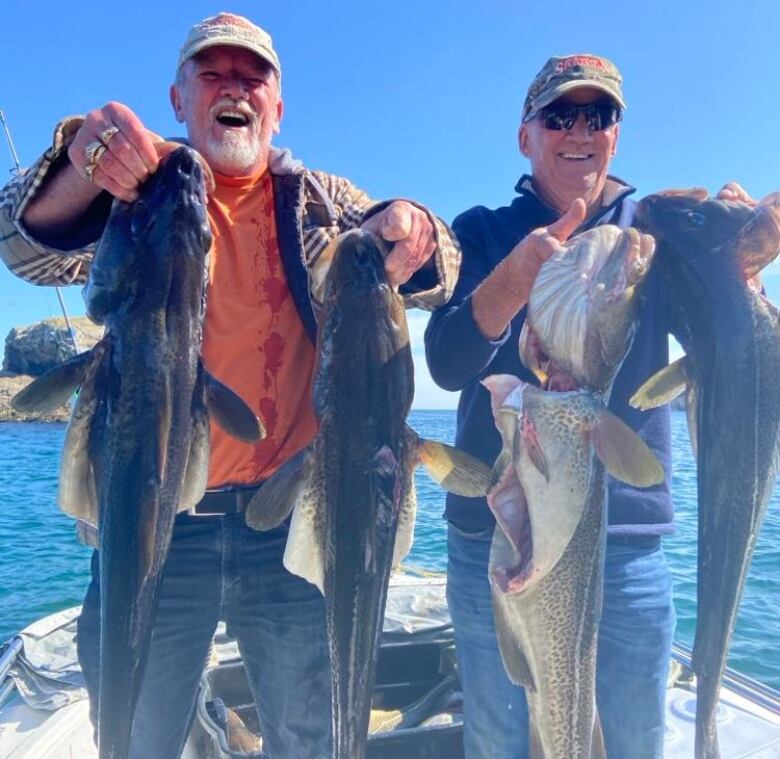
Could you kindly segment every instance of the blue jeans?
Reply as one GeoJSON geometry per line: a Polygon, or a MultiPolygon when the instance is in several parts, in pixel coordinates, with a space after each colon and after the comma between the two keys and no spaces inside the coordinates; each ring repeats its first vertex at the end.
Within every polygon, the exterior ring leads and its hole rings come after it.
{"type": "MultiPolygon", "coordinates": [[[[605,561],[604,602],[599,631],[597,674],[597,703],[609,759],[658,759],[663,756],[666,682],[676,619],[673,605],[671,576],[658,538],[608,540],[605,561]]],[[[466,759],[527,759],[528,755],[528,712],[523,688],[511,684],[504,670],[496,639],[488,576],[488,561],[493,529],[468,534],[450,523],[448,530],[448,573],[447,596],[454,627],[457,656],[464,697],[464,736],[466,759]]]]}
{"type": "MultiPolygon", "coordinates": [[[[320,759],[331,756],[331,686],[323,597],[314,586],[286,571],[281,564],[288,530],[284,526],[262,534],[248,528],[242,515],[195,517],[184,515],[177,517],[171,548],[163,572],[160,600],[150,654],[140,694],[131,741],[130,759],[171,759],[180,756],[194,714],[199,679],[208,658],[212,636],[218,621],[224,619],[230,634],[235,637],[244,660],[262,728],[265,751],[271,759],[320,759]]],[[[92,560],[92,577],[78,625],[78,648],[95,720],[99,681],[100,597],[97,550],[92,560]]]]}

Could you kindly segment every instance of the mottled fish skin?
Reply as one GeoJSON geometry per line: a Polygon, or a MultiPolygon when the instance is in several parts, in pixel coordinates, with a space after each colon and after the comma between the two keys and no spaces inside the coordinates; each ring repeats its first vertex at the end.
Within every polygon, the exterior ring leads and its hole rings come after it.
{"type": "Polygon", "coordinates": [[[172,153],[142,189],[139,199],[130,205],[116,200],[97,254],[85,295],[88,312],[106,323],[108,349],[97,374],[95,392],[100,399],[92,427],[90,447],[99,507],[101,612],[100,690],[98,727],[100,759],[123,759],[127,756],[135,708],[150,646],[162,567],[168,552],[190,450],[192,427],[191,408],[199,374],[204,261],[211,243],[200,167],[192,151],[183,147],[172,153]]]}
{"type": "Polygon", "coordinates": [[[520,351],[524,364],[534,371],[538,368],[538,348],[550,359],[550,366],[544,367],[543,385],[552,373],[569,377],[569,386],[550,389],[572,389],[582,387],[595,391],[604,391],[610,387],[633,339],[639,288],[653,260],[654,240],[633,228],[621,229],[613,225],[601,225],[576,236],[563,244],[561,251],[546,261],[540,269],[529,298],[527,316],[520,338],[520,351]]]}
{"type": "Polygon", "coordinates": [[[497,520],[489,561],[495,621],[503,661],[510,679],[527,687],[532,749],[548,759],[603,757],[604,749],[595,703],[597,629],[601,612],[606,526],[606,472],[635,484],[649,485],[663,480],[663,469],[640,438],[605,409],[612,383],[630,347],[636,328],[640,290],[652,260],[655,244],[651,237],[605,224],[571,239],[561,251],[543,264],[529,298],[528,314],[519,343],[522,361],[538,375],[544,390],[505,374],[483,380],[491,393],[491,403],[503,444],[488,502],[497,520]]]}
{"type": "Polygon", "coordinates": [[[746,283],[742,268],[752,275],[780,253],[780,207],[771,201],[755,208],[682,193],[667,193],[644,198],[637,211],[637,225],[657,238],[657,263],[663,273],[680,328],[679,339],[686,351],[685,372],[695,392],[692,436],[697,446],[698,520],[698,616],[692,663],[697,676],[696,758],[715,759],[720,756],[715,719],[719,689],[747,571],[776,477],[780,420],[780,345],[777,309],[746,283]]]}
{"type": "Polygon", "coordinates": [[[525,686],[532,722],[546,759],[588,759],[591,755],[595,717],[595,684],[597,629],[601,613],[606,519],[605,469],[595,456],[586,431],[591,427],[600,404],[588,392],[548,393],[529,385],[523,389],[522,420],[533,425],[550,464],[550,482],[546,481],[521,445],[515,452],[514,466],[527,499],[536,541],[544,534],[563,548],[558,561],[539,576],[532,575],[523,590],[504,592],[494,578],[499,567],[516,566],[523,560],[499,528],[495,530],[490,559],[493,603],[503,660],[522,658],[528,674],[518,681],[525,686]],[[561,526],[562,521],[574,526],[571,533],[561,526]]]}

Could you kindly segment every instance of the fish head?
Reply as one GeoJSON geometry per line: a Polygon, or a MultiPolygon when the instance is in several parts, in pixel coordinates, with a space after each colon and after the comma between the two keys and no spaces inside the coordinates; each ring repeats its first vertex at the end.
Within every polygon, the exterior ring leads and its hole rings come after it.
{"type": "Polygon", "coordinates": [[[708,269],[727,247],[735,242],[740,232],[749,223],[754,211],[746,204],[709,198],[704,191],[693,190],[671,190],[644,197],[638,205],[635,216],[637,226],[654,237],[659,247],[659,262],[668,263],[669,257],[674,257],[681,268],[708,269]]]}
{"type": "Polygon", "coordinates": [[[639,301],[638,293],[653,260],[654,240],[632,228],[623,230],[613,225],[601,225],[571,239],[541,267],[529,298],[528,313],[520,338],[520,353],[524,364],[535,373],[546,389],[566,391],[584,387],[596,391],[608,390],[630,346],[635,329],[639,301]]]}
{"type": "Polygon", "coordinates": [[[552,572],[569,544],[588,507],[588,500],[581,494],[588,492],[589,481],[593,474],[590,437],[597,415],[597,400],[587,391],[548,392],[514,378],[500,375],[482,380],[490,393],[496,425],[501,433],[503,446],[497,462],[500,471],[494,473],[495,483],[486,498],[502,534],[501,549],[490,552],[490,578],[501,591],[511,593],[527,591],[552,572]]]}
{"type": "Polygon", "coordinates": [[[736,266],[745,278],[750,278],[774,260],[780,252],[780,193],[774,193],[767,196],[755,206],[707,197],[703,191],[689,190],[671,190],[648,196],[639,203],[636,214],[636,224],[655,238],[659,246],[659,259],[662,264],[677,273],[694,272],[711,273],[736,266]]]}
{"type": "Polygon", "coordinates": [[[189,265],[202,268],[212,240],[206,209],[204,173],[198,153],[185,146],[180,146],[162,159],[157,170],[139,189],[139,197],[133,202],[114,200],[107,224],[94,258],[84,296],[88,313],[93,320],[102,323],[144,293],[164,297],[174,268],[189,265]]]}
{"type": "Polygon", "coordinates": [[[328,263],[321,285],[322,303],[318,321],[317,364],[314,392],[314,405],[320,420],[327,409],[329,393],[334,392],[333,370],[350,369],[350,377],[338,380],[342,387],[348,387],[350,382],[366,382],[381,374],[385,381],[395,384],[399,395],[397,402],[410,407],[413,393],[413,371],[407,321],[403,301],[397,289],[389,283],[385,270],[385,260],[389,247],[387,243],[371,233],[359,229],[342,234],[333,241],[323,254],[328,263]]]}

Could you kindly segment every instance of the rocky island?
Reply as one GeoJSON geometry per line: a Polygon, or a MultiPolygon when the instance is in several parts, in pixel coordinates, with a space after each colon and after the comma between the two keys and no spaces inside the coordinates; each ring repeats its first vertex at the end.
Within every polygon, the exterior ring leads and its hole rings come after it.
{"type": "MultiPolygon", "coordinates": [[[[62,422],[68,420],[70,412],[69,404],[65,404],[53,412],[45,414],[32,413],[20,415],[10,407],[10,399],[36,377],[74,355],[76,351],[63,318],[52,318],[26,326],[14,327],[6,336],[4,357],[0,379],[0,421],[27,421],[62,422]]],[[[70,320],[76,334],[79,352],[91,348],[102,336],[102,328],[94,324],[86,317],[75,317],[70,320]]]]}

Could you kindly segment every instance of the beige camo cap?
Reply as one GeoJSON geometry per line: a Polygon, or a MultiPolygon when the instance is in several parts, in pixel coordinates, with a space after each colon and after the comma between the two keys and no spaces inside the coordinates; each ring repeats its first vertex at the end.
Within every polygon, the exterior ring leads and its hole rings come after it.
{"type": "Polygon", "coordinates": [[[273,47],[271,36],[265,31],[240,15],[225,12],[221,12],[216,15],[206,18],[193,26],[188,33],[179,55],[178,68],[190,58],[206,48],[218,45],[241,47],[251,51],[271,64],[280,78],[281,70],[278,56],[273,47]]]}
{"type": "Polygon", "coordinates": [[[591,54],[576,54],[565,56],[553,56],[546,63],[530,85],[523,107],[523,121],[571,90],[581,87],[592,87],[600,90],[611,97],[623,110],[626,106],[622,94],[622,78],[618,69],[609,59],[591,54]]]}

